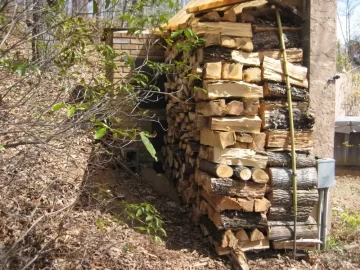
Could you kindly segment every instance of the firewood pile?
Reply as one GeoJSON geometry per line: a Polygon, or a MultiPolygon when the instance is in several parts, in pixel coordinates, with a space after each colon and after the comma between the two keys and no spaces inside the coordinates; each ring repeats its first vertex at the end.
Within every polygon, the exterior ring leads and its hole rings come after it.
{"type": "MultiPolygon", "coordinates": [[[[164,138],[165,145],[162,149],[166,169],[171,172],[171,176],[184,202],[191,205],[193,221],[198,224],[220,255],[229,254],[232,248],[239,248],[243,251],[273,247],[281,249],[292,247],[293,231],[293,199],[288,106],[286,100],[286,90],[279,36],[274,9],[268,4],[255,7],[244,7],[240,13],[235,13],[234,8],[209,10],[194,14],[186,26],[205,40],[203,47],[187,52],[179,52],[177,45],[184,41],[178,38],[166,51],[166,61],[182,61],[186,66],[179,72],[168,75],[165,85],[167,104],[166,108],[168,131],[164,138]]],[[[301,48],[300,23],[292,19],[291,15],[282,12],[285,42],[289,62],[288,67],[292,92],[297,155],[298,203],[298,239],[317,239],[317,224],[310,214],[318,199],[318,193],[316,188],[317,176],[315,158],[310,153],[313,146],[313,132],[314,118],[308,107],[308,70],[303,64],[303,52],[301,48]]],[[[308,244],[304,244],[302,248],[309,248],[308,244]]]]}

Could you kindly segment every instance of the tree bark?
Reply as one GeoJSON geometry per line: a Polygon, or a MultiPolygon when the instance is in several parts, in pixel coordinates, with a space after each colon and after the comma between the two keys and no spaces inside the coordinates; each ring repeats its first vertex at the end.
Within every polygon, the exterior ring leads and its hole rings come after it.
{"type": "MultiPolygon", "coordinates": [[[[293,207],[284,207],[276,206],[274,207],[272,206],[269,211],[268,216],[268,220],[271,221],[293,221],[294,219],[293,207]]],[[[308,219],[313,207],[305,206],[298,206],[297,213],[297,221],[300,222],[306,222],[308,219]]]]}
{"type": "MultiPolygon", "coordinates": [[[[286,98],[287,94],[286,85],[282,83],[269,82],[265,82],[264,87],[264,96],[278,98],[276,97],[286,98]]],[[[304,101],[308,101],[309,99],[309,89],[291,85],[291,89],[292,99],[295,100],[304,101]]]]}
{"type": "MultiPolygon", "coordinates": [[[[298,222],[296,227],[297,239],[316,239],[318,236],[318,229],[315,220],[311,217],[310,216],[306,222],[298,222]]],[[[293,240],[294,236],[294,227],[290,225],[286,226],[269,226],[269,238],[271,241],[286,240],[293,240]]]]}
{"type": "MultiPolygon", "coordinates": [[[[262,120],[262,129],[280,129],[289,130],[289,112],[286,104],[284,103],[262,102],[260,106],[260,112],[262,120]]],[[[293,111],[294,128],[298,130],[311,130],[313,127],[315,122],[314,115],[310,112],[306,103],[301,103],[299,104],[294,104],[293,111]]]]}
{"type": "Polygon", "coordinates": [[[245,229],[266,228],[267,226],[267,221],[266,216],[259,213],[252,213],[229,210],[227,211],[219,212],[215,212],[212,218],[212,220],[218,229],[245,229]]]}
{"type": "Polygon", "coordinates": [[[246,167],[242,166],[233,166],[233,177],[236,179],[240,179],[244,181],[247,181],[251,179],[252,174],[250,169],[246,167]]]}
{"type": "MultiPolygon", "coordinates": [[[[292,181],[292,170],[289,168],[272,167],[269,168],[270,178],[271,187],[275,189],[288,189],[286,190],[292,189],[293,184],[292,181]]],[[[301,168],[297,170],[297,188],[300,190],[313,189],[317,184],[317,172],[315,166],[310,168],[301,168]]]]}
{"type": "Polygon", "coordinates": [[[263,198],[266,190],[266,184],[258,184],[251,181],[234,180],[230,178],[218,178],[212,177],[207,173],[197,170],[195,176],[196,182],[206,190],[210,195],[214,195],[233,196],[245,198],[263,198]]]}
{"type": "Polygon", "coordinates": [[[224,177],[222,178],[231,177],[233,174],[233,170],[230,166],[223,164],[214,163],[203,159],[199,159],[198,167],[203,171],[211,174],[218,177],[224,177]]]}
{"type": "MultiPolygon", "coordinates": [[[[291,153],[289,152],[269,152],[268,155],[268,165],[272,167],[291,167],[291,153]]],[[[297,168],[312,167],[316,166],[316,161],[315,156],[308,154],[301,153],[297,153],[296,156],[296,164],[297,168]]]]}
{"type": "MultiPolygon", "coordinates": [[[[272,206],[291,205],[293,205],[293,192],[289,190],[275,189],[273,189],[268,196],[268,198],[271,202],[272,206]]],[[[297,204],[303,206],[314,206],[318,201],[318,193],[317,189],[313,189],[311,190],[298,190],[297,193],[297,204]]]]}
{"type": "MultiPolygon", "coordinates": [[[[265,32],[260,32],[254,33],[253,37],[253,41],[254,51],[270,50],[275,49],[281,49],[279,35],[280,34],[276,31],[263,31],[265,32]]],[[[284,31],[285,47],[288,48],[294,48],[301,47],[301,41],[299,33],[296,31],[284,31]]]]}

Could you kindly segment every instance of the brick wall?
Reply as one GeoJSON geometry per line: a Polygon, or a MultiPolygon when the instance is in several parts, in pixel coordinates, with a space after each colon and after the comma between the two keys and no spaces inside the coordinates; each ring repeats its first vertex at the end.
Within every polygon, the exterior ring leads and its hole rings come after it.
{"type": "MultiPolygon", "coordinates": [[[[160,38],[147,33],[144,33],[136,36],[127,34],[127,30],[119,30],[121,31],[111,30],[106,37],[106,42],[114,48],[117,53],[126,53],[133,58],[136,64],[143,64],[146,58],[153,61],[164,62],[164,48],[158,43],[162,40],[160,38]]],[[[148,132],[152,133],[155,131],[159,134],[161,134],[160,126],[149,120],[147,121],[140,121],[130,117],[124,118],[123,114],[121,117],[121,123],[118,127],[125,128],[131,128],[135,127],[148,132]]],[[[132,74],[132,69],[126,66],[120,56],[116,61],[117,69],[113,70],[108,70],[107,73],[108,78],[114,82],[112,83],[120,83],[127,80],[132,74]]],[[[150,166],[154,161],[142,143],[143,142],[133,142],[126,147],[131,148],[139,148],[140,164],[150,166]]],[[[154,120],[165,120],[165,109],[159,106],[158,108],[149,109],[149,115],[155,115],[154,120]]],[[[156,138],[156,145],[158,145],[160,140],[163,141],[161,135],[156,138]]],[[[160,150],[158,149],[158,155],[160,154],[160,150]]]]}

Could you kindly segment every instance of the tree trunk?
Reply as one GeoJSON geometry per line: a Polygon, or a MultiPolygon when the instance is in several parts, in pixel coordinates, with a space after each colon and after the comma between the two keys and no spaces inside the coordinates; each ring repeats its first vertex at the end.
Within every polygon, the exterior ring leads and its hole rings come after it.
{"type": "MultiPolygon", "coordinates": [[[[293,208],[291,207],[272,206],[269,211],[268,216],[268,220],[271,221],[293,221],[294,217],[293,208]]],[[[305,222],[308,220],[309,216],[312,211],[313,207],[305,206],[298,206],[297,213],[297,221],[300,222],[305,222]]]]}
{"type": "MultiPolygon", "coordinates": [[[[262,120],[262,129],[280,129],[289,130],[289,115],[288,108],[286,103],[262,102],[260,106],[260,112],[262,120]]],[[[311,130],[315,124],[314,115],[310,112],[306,103],[300,103],[298,104],[294,104],[293,108],[293,112],[294,128],[298,130],[311,130]]]]}
{"type": "Polygon", "coordinates": [[[233,166],[233,177],[236,179],[240,179],[244,181],[247,181],[251,179],[252,174],[250,169],[246,167],[242,166],[233,166]]]}
{"type": "MultiPolygon", "coordinates": [[[[318,229],[316,223],[316,221],[311,217],[310,216],[306,222],[298,222],[297,225],[296,229],[297,235],[297,239],[316,239],[318,236],[318,229]]],[[[294,236],[293,237],[294,230],[294,226],[289,225],[287,226],[269,226],[269,239],[273,241],[282,240],[292,240],[294,236]]]]}
{"type": "MultiPolygon", "coordinates": [[[[269,152],[268,155],[268,165],[272,167],[291,167],[291,153],[289,152],[269,152]]],[[[297,153],[296,156],[296,164],[297,168],[312,167],[316,166],[316,163],[315,156],[307,154],[301,153],[297,153]]]]}
{"type": "MultiPolygon", "coordinates": [[[[268,198],[271,202],[272,205],[275,206],[293,205],[293,192],[289,190],[275,189],[273,189],[268,196],[268,198]]],[[[314,206],[318,201],[318,193],[317,189],[313,189],[311,190],[298,190],[297,193],[297,204],[303,206],[314,206]]]]}
{"type": "MultiPolygon", "coordinates": [[[[292,170],[289,168],[272,167],[269,168],[270,178],[271,187],[275,189],[285,189],[287,190],[292,189],[293,185],[292,180],[292,170]]],[[[312,189],[317,186],[317,171],[315,167],[311,167],[309,168],[303,168],[297,169],[297,187],[299,190],[312,189]]]]}
{"type": "Polygon", "coordinates": [[[215,212],[212,218],[211,218],[214,223],[218,229],[248,229],[263,228],[263,229],[267,227],[267,221],[266,216],[259,213],[252,213],[236,211],[232,210],[220,212],[215,212]]]}
{"type": "MultiPolygon", "coordinates": [[[[265,32],[260,32],[254,33],[253,37],[253,41],[254,51],[270,50],[275,49],[281,49],[279,35],[280,34],[276,31],[263,31],[265,32]]],[[[294,48],[301,47],[301,41],[300,37],[299,32],[295,31],[284,31],[285,47],[288,48],[294,48]]]]}
{"type": "Polygon", "coordinates": [[[199,159],[198,166],[202,171],[207,172],[215,176],[224,178],[229,177],[231,177],[233,174],[233,170],[230,166],[222,164],[214,163],[203,159],[199,159]]]}
{"type": "Polygon", "coordinates": [[[195,174],[195,179],[198,185],[203,186],[204,190],[205,190],[211,195],[235,196],[239,197],[248,198],[263,198],[266,190],[266,185],[262,184],[258,184],[251,181],[234,180],[230,178],[217,178],[213,177],[207,173],[197,170],[195,174]]]}
{"type": "MultiPolygon", "coordinates": [[[[270,97],[279,98],[277,97],[286,98],[287,94],[286,85],[282,83],[269,82],[265,82],[264,87],[264,96],[266,97],[270,97]]],[[[291,89],[292,99],[295,100],[304,101],[308,101],[309,99],[309,89],[300,87],[294,86],[292,84],[291,89]]]]}

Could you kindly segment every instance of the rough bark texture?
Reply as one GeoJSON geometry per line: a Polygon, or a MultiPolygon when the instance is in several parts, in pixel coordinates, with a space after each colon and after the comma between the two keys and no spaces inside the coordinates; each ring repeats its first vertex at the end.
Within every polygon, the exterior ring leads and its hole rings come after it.
{"type": "MultiPolygon", "coordinates": [[[[292,205],[293,203],[293,192],[288,190],[277,189],[273,189],[268,196],[268,198],[271,202],[272,206],[288,205],[292,205]]],[[[298,190],[297,193],[297,201],[298,205],[305,206],[314,206],[318,201],[318,193],[317,189],[314,189],[310,190],[298,190]]]]}
{"type": "MultiPolygon", "coordinates": [[[[287,95],[286,85],[282,83],[275,83],[266,82],[264,85],[264,96],[268,97],[272,97],[276,98],[281,97],[286,99],[287,95]]],[[[308,101],[309,99],[309,89],[304,88],[296,86],[291,86],[292,99],[295,100],[304,101],[308,101]]]]}
{"type": "MultiPolygon", "coordinates": [[[[301,222],[297,223],[296,232],[297,230],[297,239],[316,239],[318,236],[318,228],[317,228],[315,220],[311,217],[310,216],[306,222],[301,222]]],[[[290,225],[286,226],[270,226],[269,233],[269,239],[273,241],[276,240],[291,240],[293,239],[294,227],[290,225]]]]}
{"type": "Polygon", "coordinates": [[[214,163],[203,159],[199,159],[199,166],[198,166],[202,171],[207,172],[218,177],[231,177],[233,174],[233,170],[230,166],[223,164],[214,163]]]}
{"type": "MultiPolygon", "coordinates": [[[[289,130],[289,112],[286,104],[276,103],[278,104],[271,103],[267,103],[263,102],[265,103],[261,103],[260,110],[263,122],[263,129],[280,129],[289,130]]],[[[301,106],[293,106],[293,112],[294,128],[298,130],[309,130],[313,127],[315,122],[314,115],[310,112],[305,104],[301,104],[301,106]]]]}
{"type": "Polygon", "coordinates": [[[246,167],[242,166],[233,166],[233,177],[237,179],[240,179],[246,181],[250,180],[251,178],[252,173],[250,169],[246,167]]]}
{"type": "MultiPolygon", "coordinates": [[[[269,159],[268,160],[268,165],[272,167],[291,167],[291,153],[289,152],[269,152],[268,155],[269,159]]],[[[315,156],[307,154],[301,153],[297,153],[296,156],[296,164],[297,168],[312,167],[316,166],[316,161],[315,156]]]]}
{"type": "Polygon", "coordinates": [[[198,171],[196,173],[196,182],[204,188],[209,194],[214,195],[234,196],[248,198],[263,198],[266,190],[266,184],[258,184],[251,181],[247,181],[235,180],[228,178],[215,178],[204,172],[198,171]]]}
{"type": "Polygon", "coordinates": [[[265,216],[259,213],[252,213],[236,211],[231,210],[231,211],[216,212],[213,217],[213,221],[217,227],[217,228],[222,229],[237,229],[241,228],[245,229],[266,228],[267,224],[267,220],[265,216]]]}
{"type": "MultiPolygon", "coordinates": [[[[292,189],[293,184],[292,183],[292,170],[289,168],[271,167],[273,168],[269,168],[270,175],[270,179],[271,187],[275,189],[292,189]]],[[[313,189],[317,184],[317,172],[315,166],[310,168],[301,168],[297,170],[297,188],[300,190],[313,189]]]]}
{"type": "MultiPolygon", "coordinates": [[[[260,32],[254,33],[253,40],[254,51],[268,50],[275,49],[280,49],[280,45],[279,34],[277,31],[263,31],[265,32],[260,32]]],[[[292,48],[301,47],[301,41],[300,37],[299,32],[295,31],[284,31],[285,47],[288,48],[292,48]]]]}
{"type": "MultiPolygon", "coordinates": [[[[268,214],[268,220],[270,221],[274,220],[275,221],[293,221],[294,219],[293,207],[278,207],[274,206],[276,207],[271,207],[268,214]]],[[[297,221],[300,222],[306,222],[308,219],[313,207],[305,206],[298,206],[297,213],[297,221]]]]}

